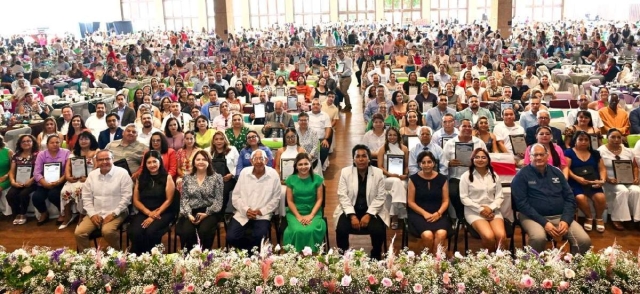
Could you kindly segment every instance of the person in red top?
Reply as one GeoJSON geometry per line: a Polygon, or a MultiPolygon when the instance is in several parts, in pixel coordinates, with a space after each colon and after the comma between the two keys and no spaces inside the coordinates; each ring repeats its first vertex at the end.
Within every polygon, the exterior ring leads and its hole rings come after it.
{"type": "Polygon", "coordinates": [[[188,41],[188,37],[186,33],[183,31],[181,31],[181,38],[183,42],[187,42],[188,41]]]}
{"type": "Polygon", "coordinates": [[[107,56],[107,60],[111,60],[115,63],[116,63],[120,62],[118,61],[116,53],[111,45],[108,46],[108,51],[109,51],[107,56]]]}
{"type": "Polygon", "coordinates": [[[173,46],[171,47],[175,47],[175,46],[178,42],[178,38],[176,34],[175,33],[171,33],[170,37],[169,37],[171,45],[173,46]]]}
{"type": "Polygon", "coordinates": [[[95,78],[94,73],[87,68],[85,68],[83,64],[79,63],[81,64],[78,65],[80,70],[82,71],[84,79],[88,79],[90,80],[90,84],[93,85],[95,78]]]}

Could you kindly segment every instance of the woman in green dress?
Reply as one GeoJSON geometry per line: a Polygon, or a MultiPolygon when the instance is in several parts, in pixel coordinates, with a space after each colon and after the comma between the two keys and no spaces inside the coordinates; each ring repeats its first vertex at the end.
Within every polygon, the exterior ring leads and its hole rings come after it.
{"type": "Polygon", "coordinates": [[[287,202],[286,217],[288,225],[284,232],[283,239],[285,245],[292,244],[297,251],[301,251],[307,246],[311,248],[313,252],[317,252],[319,247],[315,244],[322,244],[326,230],[326,223],[322,220],[323,184],[323,178],[313,174],[311,162],[309,155],[305,153],[300,153],[295,157],[293,174],[287,178],[286,183],[287,188],[286,197],[287,202]]]}
{"type": "Polygon", "coordinates": [[[237,151],[243,149],[246,145],[246,136],[250,129],[248,127],[244,126],[244,122],[242,114],[237,113],[232,115],[232,127],[228,128],[224,131],[227,138],[232,146],[236,147],[237,151]]]}
{"type": "Polygon", "coordinates": [[[7,147],[4,141],[4,137],[0,135],[0,192],[5,190],[9,188],[10,186],[9,173],[11,165],[11,159],[14,154],[14,152],[7,147]]]}

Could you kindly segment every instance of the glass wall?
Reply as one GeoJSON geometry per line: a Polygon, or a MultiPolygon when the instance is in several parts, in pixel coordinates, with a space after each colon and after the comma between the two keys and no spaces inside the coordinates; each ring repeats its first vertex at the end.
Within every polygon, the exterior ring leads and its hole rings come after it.
{"type": "Polygon", "coordinates": [[[364,21],[364,20],[373,21],[375,20],[375,5],[374,0],[338,0],[338,15],[340,21],[353,21],[357,20],[364,21]]]}
{"type": "Polygon", "coordinates": [[[516,7],[514,19],[521,22],[528,21],[534,21],[549,22],[561,20],[563,7],[563,0],[515,0],[516,7]]]}
{"type": "Polygon", "coordinates": [[[243,27],[245,27],[244,24],[243,19],[244,7],[245,7],[244,3],[246,0],[237,0],[233,1],[233,6],[234,20],[235,32],[240,32],[243,27]]]}
{"type": "Polygon", "coordinates": [[[214,0],[206,0],[207,18],[207,31],[210,32],[214,30],[215,28],[215,15],[214,4],[214,0]]]}
{"type": "Polygon", "coordinates": [[[467,14],[468,0],[431,0],[431,9],[430,13],[431,19],[431,23],[442,22],[456,22],[464,24],[467,23],[467,14]]]}
{"type": "Polygon", "coordinates": [[[134,31],[151,30],[159,29],[157,28],[162,25],[155,17],[157,14],[154,0],[121,0],[121,7],[123,20],[132,22],[133,29],[134,31]]]}
{"type": "Polygon", "coordinates": [[[285,23],[285,7],[284,0],[249,0],[249,9],[250,23],[252,28],[264,28],[273,27],[271,26],[277,24],[281,25],[285,23]]]}
{"type": "Polygon", "coordinates": [[[330,21],[330,0],[315,0],[311,1],[307,0],[293,0],[294,14],[294,21],[297,26],[303,26],[308,27],[315,26],[321,23],[325,23],[330,21]]]}
{"type": "Polygon", "coordinates": [[[189,30],[200,31],[198,19],[198,2],[203,0],[163,0],[164,13],[166,30],[172,31],[189,30]]]}
{"type": "Polygon", "coordinates": [[[492,0],[476,0],[477,2],[478,7],[476,17],[477,18],[470,21],[472,21],[476,20],[480,21],[484,20],[486,21],[490,20],[491,15],[491,6],[492,0]]]}
{"type": "Polygon", "coordinates": [[[406,24],[411,22],[415,20],[421,19],[422,1],[420,0],[384,0],[384,17],[387,22],[395,24],[406,24]]]}

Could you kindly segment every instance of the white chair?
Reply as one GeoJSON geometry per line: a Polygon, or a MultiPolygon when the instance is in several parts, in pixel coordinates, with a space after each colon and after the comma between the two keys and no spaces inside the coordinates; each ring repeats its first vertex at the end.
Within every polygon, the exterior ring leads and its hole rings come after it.
{"type": "Polygon", "coordinates": [[[549,125],[558,129],[562,132],[566,129],[566,125],[564,121],[551,121],[549,125]]]}
{"type": "Polygon", "coordinates": [[[105,112],[108,113],[113,109],[115,98],[116,97],[111,97],[103,100],[103,101],[105,104],[106,108],[105,112]]]}
{"type": "Polygon", "coordinates": [[[88,101],[80,101],[82,102],[71,103],[70,105],[73,110],[74,114],[79,114],[85,122],[88,118],[89,118],[90,114],[88,107],[88,101]]]}
{"type": "Polygon", "coordinates": [[[4,142],[5,140],[6,147],[12,150],[15,150],[17,140],[20,135],[25,134],[31,134],[31,128],[29,127],[22,127],[24,128],[15,129],[7,131],[4,137],[4,142]]]}
{"type": "Polygon", "coordinates": [[[567,91],[557,91],[559,92],[555,92],[557,101],[558,100],[570,100],[574,99],[574,97],[571,92],[567,91]]]}
{"type": "Polygon", "coordinates": [[[591,88],[592,85],[591,82],[586,81],[582,83],[582,94],[588,95],[587,96],[587,97],[591,97],[592,93],[591,88]]]}
{"type": "Polygon", "coordinates": [[[116,95],[116,89],[114,88],[110,88],[106,87],[102,89],[102,93],[105,94],[116,95]]]}
{"type": "Polygon", "coordinates": [[[56,95],[55,95],[51,95],[44,97],[44,102],[49,105],[54,105],[52,104],[60,99],[60,97],[56,95]]]}

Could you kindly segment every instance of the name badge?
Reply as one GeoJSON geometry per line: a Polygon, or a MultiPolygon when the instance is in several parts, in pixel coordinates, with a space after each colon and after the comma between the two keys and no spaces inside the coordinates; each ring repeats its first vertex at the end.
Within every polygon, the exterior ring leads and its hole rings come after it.
{"type": "Polygon", "coordinates": [[[528,184],[531,185],[536,185],[536,181],[528,181],[528,184]]]}
{"type": "Polygon", "coordinates": [[[244,155],[244,159],[249,160],[251,156],[252,155],[248,153],[244,155]]]}
{"type": "Polygon", "coordinates": [[[558,177],[554,177],[553,179],[552,177],[552,183],[557,184],[561,183],[560,182],[559,178],[558,177]]]}

